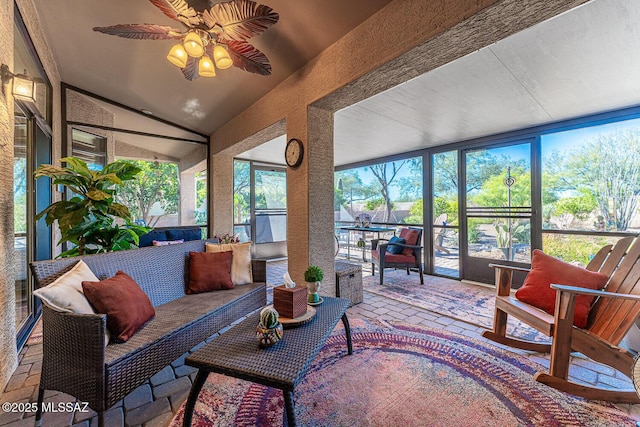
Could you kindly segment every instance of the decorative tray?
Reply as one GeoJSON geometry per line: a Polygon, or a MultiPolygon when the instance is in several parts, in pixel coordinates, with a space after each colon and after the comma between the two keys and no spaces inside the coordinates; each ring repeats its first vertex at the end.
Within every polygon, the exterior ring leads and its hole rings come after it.
{"type": "Polygon", "coordinates": [[[284,329],[292,328],[306,323],[313,319],[316,313],[316,308],[308,306],[306,314],[302,316],[295,318],[290,318],[279,316],[279,320],[282,325],[284,329]]]}

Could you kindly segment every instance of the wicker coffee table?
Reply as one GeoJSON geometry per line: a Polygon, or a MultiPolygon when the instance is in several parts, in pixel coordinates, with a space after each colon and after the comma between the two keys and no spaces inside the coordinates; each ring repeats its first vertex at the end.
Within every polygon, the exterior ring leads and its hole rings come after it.
{"type": "Polygon", "coordinates": [[[340,298],[324,297],[324,302],[316,308],[317,312],[313,320],[295,328],[285,330],[282,340],[272,347],[265,349],[260,349],[255,337],[256,327],[259,321],[259,313],[255,313],[186,358],[185,363],[199,369],[189,395],[185,408],[183,426],[191,426],[193,411],[200,391],[209,373],[213,372],[257,383],[282,390],[285,404],[283,425],[296,426],[294,406],[294,390],[306,373],[314,358],[319,352],[339,320],[343,322],[346,334],[348,354],[352,355],[352,345],[350,328],[346,313],[351,300],[340,298]]]}

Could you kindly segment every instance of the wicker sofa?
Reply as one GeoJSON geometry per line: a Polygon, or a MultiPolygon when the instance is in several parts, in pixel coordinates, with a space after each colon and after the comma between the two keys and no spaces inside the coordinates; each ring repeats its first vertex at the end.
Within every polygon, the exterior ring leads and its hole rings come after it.
{"type": "Polygon", "coordinates": [[[43,401],[44,391],[49,389],[61,391],[88,403],[99,415],[99,425],[103,425],[103,413],[149,378],[193,347],[231,323],[266,304],[266,262],[257,260],[252,261],[254,283],[238,286],[231,290],[185,295],[189,269],[189,251],[205,251],[205,240],[198,240],[179,244],[32,263],[31,268],[38,287],[46,286],[70,269],[81,257],[100,280],[113,276],[120,269],[133,277],[150,299],[157,315],[126,342],[104,345],[106,330],[106,314],[82,314],[62,313],[43,305],[43,361],[38,402],[43,401]]]}

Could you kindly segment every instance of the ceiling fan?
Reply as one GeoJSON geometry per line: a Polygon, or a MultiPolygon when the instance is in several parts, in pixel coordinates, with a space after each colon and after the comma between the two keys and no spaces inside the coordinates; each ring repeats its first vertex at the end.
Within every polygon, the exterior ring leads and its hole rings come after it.
{"type": "Polygon", "coordinates": [[[200,76],[207,77],[215,77],[215,68],[224,69],[235,66],[246,71],[262,75],[271,75],[271,66],[267,57],[246,40],[261,34],[278,21],[279,15],[269,7],[250,0],[236,0],[214,4],[211,0],[148,0],[167,16],[181,23],[182,28],[151,24],[121,24],[105,27],[93,27],[94,31],[131,39],[165,40],[169,39],[180,40],[178,44],[174,45],[167,56],[168,60],[181,69],[186,79],[192,81],[200,76]]]}

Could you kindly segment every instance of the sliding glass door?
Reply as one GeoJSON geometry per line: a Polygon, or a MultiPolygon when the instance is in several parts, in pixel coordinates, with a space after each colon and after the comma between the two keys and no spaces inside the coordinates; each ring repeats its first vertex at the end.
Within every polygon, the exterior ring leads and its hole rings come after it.
{"type": "Polygon", "coordinates": [[[39,304],[32,294],[33,283],[28,266],[29,262],[36,260],[44,260],[52,258],[52,239],[51,230],[42,219],[35,221],[35,214],[48,206],[52,201],[51,181],[47,178],[41,178],[36,181],[32,178],[34,169],[41,164],[51,164],[51,136],[43,127],[39,125],[34,117],[24,111],[16,104],[15,108],[14,143],[14,243],[16,308],[16,327],[18,348],[25,341],[39,314],[39,304]]]}

